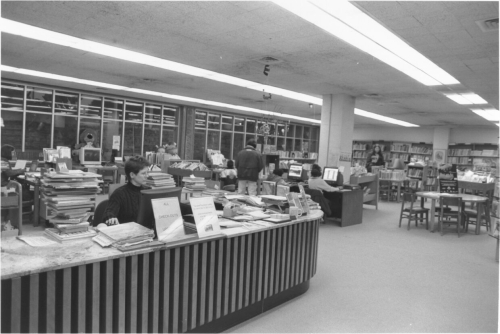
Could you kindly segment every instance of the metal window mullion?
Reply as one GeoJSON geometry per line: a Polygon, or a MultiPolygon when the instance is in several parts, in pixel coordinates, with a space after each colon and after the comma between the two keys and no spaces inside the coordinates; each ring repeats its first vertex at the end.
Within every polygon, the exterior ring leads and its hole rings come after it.
{"type": "Polygon", "coordinates": [[[121,155],[123,158],[124,154],[124,148],[125,140],[124,142],[125,126],[125,121],[124,123],[125,115],[125,99],[123,99],[122,108],[122,117],[120,120],[120,121],[122,124],[122,131],[120,141],[121,155]]]}
{"type": "Polygon", "coordinates": [[[25,145],[26,139],[25,141],[26,129],[26,122],[27,114],[26,116],[27,102],[27,86],[25,85],[23,85],[24,89],[23,94],[23,113],[22,132],[22,146],[21,151],[24,152],[25,152],[25,145]]]}
{"type": "Polygon", "coordinates": [[[142,129],[142,133],[141,150],[141,156],[144,156],[144,140],[145,122],[145,111],[146,103],[143,103],[143,108],[142,129]]]}
{"type": "Polygon", "coordinates": [[[78,116],[77,123],[77,128],[76,139],[76,143],[79,144],[79,137],[81,122],[81,93],[78,93],[77,111],[77,118],[78,116]]]}
{"type": "Polygon", "coordinates": [[[51,133],[51,146],[50,146],[53,150],[54,146],[54,137],[55,119],[55,109],[54,111],[55,103],[55,91],[53,88],[52,93],[52,109],[51,107],[52,112],[52,116],[51,133]]]}
{"type": "Polygon", "coordinates": [[[103,154],[102,149],[104,141],[103,138],[104,117],[104,96],[101,96],[101,113],[100,117],[101,121],[100,130],[100,144],[99,144],[101,148],[101,155],[103,154]]]}
{"type": "Polygon", "coordinates": [[[161,117],[160,122],[160,140],[159,147],[162,146],[163,140],[163,125],[164,109],[165,106],[163,105],[162,104],[160,116],[161,117]]]}

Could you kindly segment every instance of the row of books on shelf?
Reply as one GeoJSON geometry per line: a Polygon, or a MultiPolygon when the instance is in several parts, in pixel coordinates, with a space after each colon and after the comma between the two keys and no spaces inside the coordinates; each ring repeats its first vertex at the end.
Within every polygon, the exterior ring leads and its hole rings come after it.
{"type": "Polygon", "coordinates": [[[174,180],[170,174],[161,172],[149,172],[148,176],[145,182],[145,186],[149,187],[153,189],[160,188],[173,188],[176,186],[174,180]]]}
{"type": "Polygon", "coordinates": [[[391,155],[391,159],[395,159],[398,158],[404,161],[408,161],[410,155],[405,153],[392,153],[391,155]]]}
{"type": "Polygon", "coordinates": [[[432,148],[421,146],[412,146],[409,151],[409,153],[426,154],[428,155],[432,154],[433,150],[432,148]]]}
{"type": "Polygon", "coordinates": [[[295,151],[284,151],[280,150],[276,152],[280,157],[281,158],[293,158],[312,159],[317,159],[319,153],[315,152],[311,152],[295,151]]]}
{"type": "Polygon", "coordinates": [[[423,173],[423,169],[408,168],[408,176],[411,177],[422,177],[423,173]]]}
{"type": "Polygon", "coordinates": [[[380,170],[379,175],[379,179],[382,180],[391,180],[398,181],[403,180],[407,177],[406,176],[403,170],[380,170]]]}
{"type": "Polygon", "coordinates": [[[467,156],[471,155],[471,149],[449,149],[448,152],[448,156],[467,156]]]}
{"type": "Polygon", "coordinates": [[[472,150],[470,153],[471,156],[487,156],[498,157],[498,150],[472,150]]]}
{"type": "Polygon", "coordinates": [[[145,156],[148,161],[150,164],[161,165],[161,162],[168,159],[168,155],[169,156],[171,155],[167,153],[160,153],[152,152],[147,151],[149,152],[145,152],[145,156]]]}
{"type": "Polygon", "coordinates": [[[408,152],[409,150],[410,145],[408,144],[395,144],[391,145],[391,151],[402,152],[408,152]]]}
{"type": "Polygon", "coordinates": [[[368,144],[362,143],[354,143],[353,146],[353,150],[368,150],[369,146],[368,144]]]}
{"type": "Polygon", "coordinates": [[[352,155],[352,158],[361,159],[366,159],[368,155],[368,152],[364,151],[354,151],[352,155]]]}

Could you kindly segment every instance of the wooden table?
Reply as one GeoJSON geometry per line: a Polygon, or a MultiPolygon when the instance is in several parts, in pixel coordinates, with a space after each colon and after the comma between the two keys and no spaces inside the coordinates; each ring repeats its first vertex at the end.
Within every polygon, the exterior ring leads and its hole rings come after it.
{"type": "Polygon", "coordinates": [[[391,185],[392,187],[392,183],[397,183],[397,202],[400,202],[401,186],[401,184],[411,179],[400,180],[384,179],[379,179],[379,181],[387,181],[391,182],[391,185]]]}
{"type": "MultiPolygon", "coordinates": [[[[113,248],[102,248],[89,239],[50,246],[34,248],[16,239],[2,240],[1,265],[1,332],[221,332],[294,298],[309,290],[309,280],[316,274],[319,226],[323,215],[321,211],[313,211],[310,216],[294,221],[246,231],[236,227],[233,234],[223,234],[206,238],[168,244],[160,248],[131,251],[123,253],[113,248]]],[[[43,233],[41,228],[31,228],[37,231],[26,231],[25,235],[43,233]]]]}
{"type": "MultiPolygon", "coordinates": [[[[468,194],[447,194],[447,196],[461,197],[463,202],[476,203],[477,205],[476,227],[475,232],[476,235],[480,233],[480,227],[481,217],[483,210],[483,204],[487,202],[488,198],[480,196],[468,194]]],[[[431,199],[430,225],[430,229],[432,233],[434,232],[435,216],[435,204],[436,200],[439,200],[441,193],[437,192],[417,192],[416,194],[418,197],[431,199]]],[[[486,219],[490,220],[489,213],[489,209],[488,205],[484,205],[484,208],[486,219]]]]}

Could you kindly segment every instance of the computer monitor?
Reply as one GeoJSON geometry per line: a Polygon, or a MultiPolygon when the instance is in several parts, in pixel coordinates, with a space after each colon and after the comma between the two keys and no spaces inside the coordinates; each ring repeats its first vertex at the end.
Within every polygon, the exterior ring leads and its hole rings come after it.
{"type": "Polygon", "coordinates": [[[101,148],[96,148],[84,147],[80,149],[79,157],[80,161],[81,165],[100,165],[101,163],[101,148]]]}
{"type": "Polygon", "coordinates": [[[289,167],[288,175],[287,178],[291,180],[298,180],[302,181],[303,167],[301,164],[291,164],[289,167]]]}
{"type": "Polygon", "coordinates": [[[342,186],[343,184],[343,176],[338,167],[325,167],[323,170],[323,177],[322,175],[323,180],[332,186],[342,186]]]}
{"type": "Polygon", "coordinates": [[[323,171],[323,180],[327,181],[336,182],[337,182],[338,172],[339,174],[339,169],[335,167],[325,167],[323,171]]]}
{"type": "Polygon", "coordinates": [[[137,223],[151,229],[154,229],[155,233],[155,237],[157,235],[155,220],[151,200],[154,199],[172,197],[176,197],[180,200],[181,193],[182,189],[180,186],[176,188],[165,188],[155,189],[141,190],[141,195],[140,202],[139,211],[137,219],[137,223]]]}

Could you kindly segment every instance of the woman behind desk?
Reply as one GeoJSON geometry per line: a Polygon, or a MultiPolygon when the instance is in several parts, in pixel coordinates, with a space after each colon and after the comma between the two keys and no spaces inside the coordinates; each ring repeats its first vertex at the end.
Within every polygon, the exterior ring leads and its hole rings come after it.
{"type": "Polygon", "coordinates": [[[308,182],[310,190],[311,189],[315,189],[324,191],[328,192],[332,192],[339,191],[339,188],[330,186],[321,178],[322,173],[320,169],[315,168],[311,170],[311,177],[308,182]]]}
{"type": "Polygon", "coordinates": [[[149,162],[141,156],[137,156],[129,159],[125,164],[125,172],[128,183],[114,191],[110,198],[104,214],[103,219],[106,225],[113,225],[132,222],[136,222],[140,203],[141,191],[146,180],[148,175],[149,162]]]}

